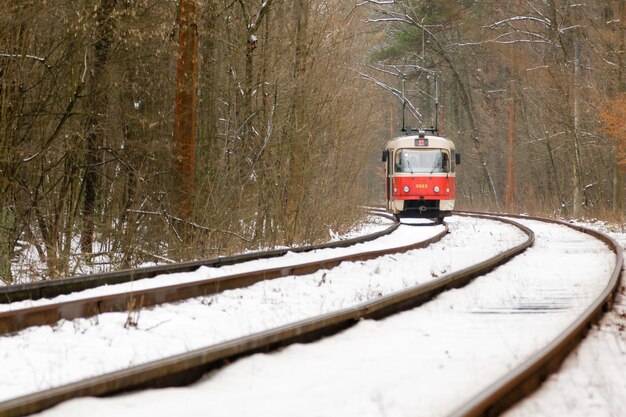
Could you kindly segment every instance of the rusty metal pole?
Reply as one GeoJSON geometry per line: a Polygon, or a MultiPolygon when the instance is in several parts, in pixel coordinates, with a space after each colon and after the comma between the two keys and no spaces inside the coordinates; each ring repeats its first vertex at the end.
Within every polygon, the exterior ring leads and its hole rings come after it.
{"type": "Polygon", "coordinates": [[[438,134],[440,136],[445,137],[446,133],[445,126],[445,93],[443,81],[439,84],[439,102],[440,102],[438,110],[439,114],[438,115],[438,121],[439,119],[438,126],[439,131],[438,134]]]}
{"type": "Polygon", "coordinates": [[[507,212],[510,212],[513,208],[515,197],[515,182],[514,161],[515,139],[515,81],[511,80],[509,83],[509,92],[508,117],[508,141],[507,158],[506,179],[505,202],[505,208],[507,212]]]}
{"type": "Polygon", "coordinates": [[[197,65],[197,18],[198,6],[195,0],[181,0],[179,6],[178,26],[179,34],[179,47],[177,61],[175,110],[172,155],[172,166],[175,181],[173,188],[178,214],[185,219],[189,219],[192,212],[195,189],[195,139],[196,105],[197,65]]]}
{"type": "Polygon", "coordinates": [[[390,139],[396,136],[395,127],[394,113],[393,104],[390,104],[390,135],[389,137],[390,139]]]}

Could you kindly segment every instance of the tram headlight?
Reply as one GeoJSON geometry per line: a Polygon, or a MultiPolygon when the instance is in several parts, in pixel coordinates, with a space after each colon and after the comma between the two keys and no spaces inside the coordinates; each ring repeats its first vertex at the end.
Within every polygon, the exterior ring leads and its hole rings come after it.
{"type": "Polygon", "coordinates": [[[440,187],[438,186],[436,186],[433,188],[434,192],[438,193],[440,191],[440,187]]]}
{"type": "Polygon", "coordinates": [[[404,186],[403,189],[404,192],[407,193],[411,190],[410,189],[409,186],[404,186]]]}

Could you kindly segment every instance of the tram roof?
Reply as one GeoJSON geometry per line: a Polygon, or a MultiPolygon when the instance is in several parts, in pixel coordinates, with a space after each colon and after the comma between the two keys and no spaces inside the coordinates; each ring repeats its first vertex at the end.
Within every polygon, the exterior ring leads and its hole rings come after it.
{"type": "Polygon", "coordinates": [[[442,148],[446,149],[455,148],[454,143],[450,140],[446,138],[437,136],[429,135],[410,135],[404,136],[397,137],[391,140],[387,143],[386,148],[394,148],[411,147],[415,147],[415,140],[421,138],[428,139],[428,145],[424,148],[442,148]]]}

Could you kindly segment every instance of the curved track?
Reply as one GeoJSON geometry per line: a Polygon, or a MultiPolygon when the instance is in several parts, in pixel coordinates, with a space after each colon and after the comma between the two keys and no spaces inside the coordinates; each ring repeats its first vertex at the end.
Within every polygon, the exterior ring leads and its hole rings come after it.
{"type": "Polygon", "coordinates": [[[521,216],[507,215],[507,217],[532,220],[562,225],[594,237],[607,245],[615,254],[616,258],[614,267],[604,289],[582,313],[563,331],[543,348],[531,356],[455,411],[452,416],[456,417],[485,416],[493,416],[498,415],[516,402],[532,393],[546,379],[548,375],[556,370],[567,356],[579,343],[585,336],[592,325],[602,316],[603,312],[609,310],[618,289],[624,262],[623,257],[623,249],[614,239],[603,233],[580,226],[574,225],[557,220],[528,216],[521,216]]]}
{"type": "MultiPolygon", "coordinates": [[[[480,263],[456,272],[447,274],[426,284],[400,291],[350,308],[215,345],[198,350],[75,383],[0,403],[0,415],[22,415],[42,410],[67,399],[89,395],[107,395],[122,391],[146,387],[177,385],[195,380],[206,371],[243,356],[275,349],[295,342],[306,342],[336,333],[351,326],[360,320],[366,318],[379,319],[422,304],[448,288],[456,288],[466,284],[476,277],[492,270],[522,252],[533,243],[534,236],[531,230],[510,220],[500,219],[500,221],[515,225],[527,235],[526,240],[521,244],[507,250],[480,263]]],[[[334,259],[316,263],[321,267],[328,267],[329,262],[340,262],[345,259],[334,259]]],[[[311,265],[301,266],[306,273],[311,265]]],[[[383,253],[370,254],[366,256],[379,256],[383,253]]],[[[363,259],[361,253],[356,259],[363,259]]],[[[391,252],[398,252],[397,248],[391,252]]]]}

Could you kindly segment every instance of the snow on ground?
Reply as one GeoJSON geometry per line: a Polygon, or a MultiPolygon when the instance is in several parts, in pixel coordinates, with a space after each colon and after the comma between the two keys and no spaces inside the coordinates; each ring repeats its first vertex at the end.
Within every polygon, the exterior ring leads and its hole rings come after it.
{"type": "MultiPolygon", "coordinates": [[[[488,220],[454,217],[449,220],[451,233],[441,242],[426,248],[364,262],[346,262],[331,270],[300,277],[288,277],[258,283],[250,287],[142,310],[138,315],[125,313],[106,313],[90,319],[64,321],[55,327],[45,326],[27,329],[12,337],[0,337],[0,369],[11,378],[0,379],[0,401],[31,392],[195,349],[361,303],[366,300],[424,282],[451,271],[463,268],[522,242],[527,237],[512,226],[488,220]],[[129,319],[136,322],[136,327],[124,325],[129,319]]],[[[402,226],[389,238],[384,238],[390,245],[423,239],[425,234],[433,234],[441,228],[402,226]]]]}
{"type": "MultiPolygon", "coordinates": [[[[209,412],[213,416],[360,416],[432,416],[445,415],[543,346],[565,328],[603,288],[614,264],[614,257],[603,244],[590,237],[563,227],[524,220],[537,234],[536,244],[518,257],[484,277],[480,277],[464,288],[448,291],[425,305],[380,321],[364,320],[349,330],[315,343],[294,345],[272,354],[258,354],[241,360],[205,376],[203,380],[189,387],[149,390],[107,399],[85,398],[66,402],[42,414],[46,416],[82,416],[88,409],[90,416],[133,415],[168,416],[173,415],[202,416],[209,412]]],[[[374,263],[370,266],[384,274],[412,277],[418,264],[408,262],[404,268],[387,269],[401,262],[395,255],[397,262],[374,263]]],[[[468,238],[493,227],[486,224],[473,227],[459,223],[453,233],[468,238]]],[[[449,249],[431,253],[430,260],[444,255],[449,249]]],[[[480,239],[480,243],[464,242],[475,247],[487,246],[487,241],[480,239]]],[[[299,303],[290,296],[290,305],[299,303]]]]}
{"type": "MultiPolygon", "coordinates": [[[[102,286],[48,299],[28,300],[6,304],[0,304],[0,312],[74,300],[78,299],[116,294],[190,282],[220,277],[237,273],[292,265],[307,261],[311,262],[318,259],[323,259],[332,255],[336,257],[349,254],[358,253],[380,249],[388,246],[397,247],[423,240],[435,235],[443,230],[443,225],[432,228],[421,228],[413,234],[403,233],[395,233],[372,241],[350,246],[346,248],[324,249],[303,253],[289,252],[284,256],[253,261],[215,268],[209,267],[201,267],[192,273],[181,273],[165,274],[150,278],[142,279],[126,283],[102,286]]],[[[344,239],[371,234],[385,229],[391,226],[391,221],[378,217],[372,217],[368,222],[340,238],[344,239]]],[[[333,240],[337,240],[339,236],[333,235],[333,240]]]]}
{"type": "MultiPolygon", "coordinates": [[[[558,415],[577,417],[613,417],[626,415],[626,290],[623,279],[620,290],[611,311],[606,313],[598,324],[594,326],[578,348],[574,350],[564,362],[558,373],[551,375],[535,394],[515,406],[503,416],[508,417],[546,417],[558,415]]],[[[622,245],[626,246],[626,234],[622,228],[602,222],[594,222],[584,225],[607,233],[622,245]]]]}
{"type": "MultiPolygon", "coordinates": [[[[18,241],[19,248],[12,264],[13,285],[15,285],[44,280],[46,276],[46,262],[42,261],[36,248],[32,245],[25,241],[18,241]]],[[[69,263],[71,273],[83,275],[114,271],[114,264],[119,264],[119,259],[124,258],[123,254],[112,252],[108,244],[103,244],[99,242],[94,242],[96,256],[91,265],[83,263],[77,264],[77,260],[81,258],[80,253],[80,235],[72,238],[72,245],[69,263]]],[[[391,225],[391,221],[385,217],[371,215],[364,222],[346,233],[339,233],[329,229],[329,242],[344,240],[354,237],[361,236],[385,229],[391,225]]],[[[155,266],[159,263],[147,262],[141,266],[155,266]]],[[[0,287],[8,284],[0,278],[0,287]]]]}

